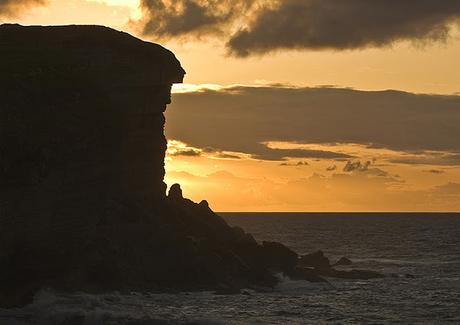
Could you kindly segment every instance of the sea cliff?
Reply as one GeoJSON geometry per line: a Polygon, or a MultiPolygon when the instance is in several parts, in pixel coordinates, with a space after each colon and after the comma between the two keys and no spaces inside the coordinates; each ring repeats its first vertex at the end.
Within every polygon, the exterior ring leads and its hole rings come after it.
{"type": "MultiPolygon", "coordinates": [[[[183,197],[179,185],[172,186],[168,196],[163,180],[166,145],[163,114],[169,102],[172,83],[182,83],[185,72],[173,54],[159,45],[142,41],[127,34],[99,26],[26,27],[18,25],[1,25],[0,33],[0,305],[10,307],[29,303],[38,289],[47,287],[59,290],[96,292],[113,290],[126,291],[216,290],[223,293],[235,292],[244,287],[262,288],[274,286],[278,280],[275,274],[281,272],[296,278],[323,281],[314,270],[300,268],[298,255],[282,244],[269,242],[259,243],[241,228],[231,227],[210,209],[206,201],[197,204],[183,197]]],[[[321,268],[321,274],[332,274],[328,266],[321,268]]]]}

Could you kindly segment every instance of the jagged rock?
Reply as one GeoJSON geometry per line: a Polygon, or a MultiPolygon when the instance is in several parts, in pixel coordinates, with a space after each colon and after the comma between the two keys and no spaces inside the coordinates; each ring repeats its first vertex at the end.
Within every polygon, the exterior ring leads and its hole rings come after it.
{"type": "Polygon", "coordinates": [[[287,273],[291,270],[294,269],[297,264],[298,260],[298,255],[293,251],[284,245],[280,243],[276,242],[271,242],[263,241],[262,245],[266,260],[267,265],[280,271],[287,273]]]}
{"type": "Polygon", "coordinates": [[[322,251],[318,251],[303,256],[298,259],[298,266],[293,273],[294,278],[302,278],[314,282],[322,282],[323,277],[339,278],[344,279],[354,279],[365,280],[386,277],[382,274],[374,271],[366,270],[358,270],[354,269],[350,270],[338,270],[334,269],[334,266],[341,265],[350,265],[351,261],[349,259],[342,257],[335,265],[331,265],[329,260],[322,251]]]}
{"type": "Polygon", "coordinates": [[[345,257],[341,257],[333,266],[346,266],[351,265],[354,263],[351,260],[345,257]]]}
{"type": "Polygon", "coordinates": [[[183,195],[182,190],[179,184],[173,184],[170,189],[168,195],[169,198],[173,200],[181,200],[183,199],[183,195]]]}
{"type": "Polygon", "coordinates": [[[319,250],[313,253],[301,256],[298,263],[301,266],[309,267],[313,267],[319,269],[329,269],[331,266],[329,259],[325,256],[323,252],[319,250]]]}
{"type": "Polygon", "coordinates": [[[209,204],[206,200],[202,200],[199,204],[200,207],[205,210],[210,210],[209,204]]]}
{"type": "Polygon", "coordinates": [[[240,244],[248,243],[249,244],[257,244],[257,242],[254,237],[250,234],[245,232],[241,227],[235,226],[233,228],[233,232],[235,236],[236,241],[240,244]]]}

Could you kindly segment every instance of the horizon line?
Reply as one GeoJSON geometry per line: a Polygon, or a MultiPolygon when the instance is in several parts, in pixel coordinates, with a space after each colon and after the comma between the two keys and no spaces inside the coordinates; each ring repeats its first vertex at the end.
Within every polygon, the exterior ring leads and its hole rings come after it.
{"type": "Polygon", "coordinates": [[[216,211],[217,214],[222,213],[261,213],[272,214],[276,213],[293,214],[460,214],[460,211],[216,211]]]}

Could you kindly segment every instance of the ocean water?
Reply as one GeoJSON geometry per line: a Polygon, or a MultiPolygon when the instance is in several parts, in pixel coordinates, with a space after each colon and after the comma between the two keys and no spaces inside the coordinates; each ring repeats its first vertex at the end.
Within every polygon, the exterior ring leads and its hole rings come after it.
{"type": "Polygon", "coordinates": [[[135,293],[122,295],[116,292],[103,295],[93,295],[78,293],[66,295],[44,290],[37,295],[33,304],[20,309],[0,310],[0,324],[79,324],[130,324],[134,325],[161,324],[386,324],[460,324],[460,214],[378,214],[238,213],[221,213],[230,224],[240,226],[254,235],[256,239],[282,242],[301,254],[308,253],[320,249],[334,261],[343,256],[350,258],[354,263],[353,267],[374,270],[398,276],[365,281],[330,279],[330,284],[314,284],[303,281],[284,279],[273,292],[259,293],[249,290],[245,294],[224,296],[209,292],[169,294],[143,294],[135,293]]]}

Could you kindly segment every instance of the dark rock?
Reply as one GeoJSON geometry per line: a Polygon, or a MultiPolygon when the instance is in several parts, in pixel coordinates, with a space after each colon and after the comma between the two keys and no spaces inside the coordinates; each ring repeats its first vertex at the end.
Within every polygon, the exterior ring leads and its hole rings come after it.
{"type": "Polygon", "coordinates": [[[351,260],[345,257],[341,257],[333,266],[346,266],[351,265],[353,264],[351,260]]]}
{"type": "Polygon", "coordinates": [[[183,195],[182,190],[179,184],[173,184],[170,189],[168,195],[169,198],[173,200],[181,200],[183,199],[183,195]]]}
{"type": "MultiPolygon", "coordinates": [[[[25,27],[17,25],[0,25],[0,32],[0,183],[0,261],[5,261],[0,272],[0,297],[9,285],[18,293],[46,285],[52,286],[85,288],[91,278],[103,278],[102,274],[113,275],[109,268],[103,271],[104,260],[91,269],[87,253],[88,243],[108,233],[115,243],[119,238],[118,233],[126,224],[159,223],[159,214],[164,215],[165,186],[163,182],[166,141],[163,132],[165,122],[163,112],[170,101],[170,90],[173,83],[182,81],[184,71],[172,53],[158,45],[142,41],[124,33],[98,26],[25,27]]],[[[111,263],[118,264],[122,258],[122,249],[117,245],[118,251],[110,253],[111,263]]],[[[148,254],[146,248],[141,248],[136,255],[148,254]]],[[[120,279],[112,279],[113,284],[123,281],[123,274],[120,279]]]]}
{"type": "Polygon", "coordinates": [[[210,210],[209,204],[206,200],[202,200],[199,204],[199,208],[200,207],[205,210],[210,210]]]}
{"type": "Polygon", "coordinates": [[[298,257],[297,253],[296,253],[284,245],[280,243],[276,242],[270,242],[264,241],[262,244],[266,265],[278,271],[281,271],[285,273],[289,273],[297,265],[298,257]]]}
{"type": "Polygon", "coordinates": [[[257,245],[257,241],[255,239],[251,234],[247,233],[240,227],[235,226],[232,228],[235,236],[235,238],[238,244],[242,244],[257,245]]]}
{"type": "MultiPolygon", "coordinates": [[[[366,270],[358,270],[354,269],[350,270],[336,270],[331,265],[329,260],[321,250],[313,253],[302,256],[299,260],[297,268],[291,273],[291,277],[299,279],[304,279],[313,282],[324,282],[323,276],[324,277],[347,279],[364,280],[373,279],[385,277],[385,275],[374,271],[366,270]]],[[[342,258],[333,266],[340,265],[350,265],[351,261],[346,258],[342,258]]]]}
{"type": "Polygon", "coordinates": [[[242,239],[246,237],[246,232],[241,227],[235,226],[232,228],[235,235],[238,240],[242,239]]]}
{"type": "Polygon", "coordinates": [[[15,308],[30,304],[33,302],[35,294],[41,287],[40,283],[33,284],[29,281],[21,286],[13,285],[15,286],[8,286],[8,284],[2,284],[2,291],[0,294],[0,308],[15,308]]]}
{"type": "Polygon", "coordinates": [[[301,256],[298,262],[298,265],[306,267],[311,267],[319,269],[329,269],[331,266],[329,259],[325,256],[323,252],[319,250],[313,253],[301,256]]]}

